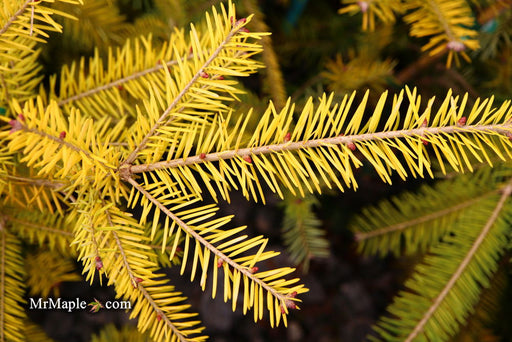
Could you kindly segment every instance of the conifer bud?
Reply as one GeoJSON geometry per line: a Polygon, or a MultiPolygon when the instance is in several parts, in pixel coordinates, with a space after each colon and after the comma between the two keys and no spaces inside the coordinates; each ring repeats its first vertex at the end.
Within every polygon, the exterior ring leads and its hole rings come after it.
{"type": "Polygon", "coordinates": [[[224,262],[222,259],[219,259],[217,262],[217,268],[221,268],[223,266],[224,262]]]}
{"type": "Polygon", "coordinates": [[[448,49],[456,52],[460,52],[465,50],[465,45],[461,42],[453,40],[453,41],[448,42],[446,46],[448,49]]]}
{"type": "Polygon", "coordinates": [[[205,153],[201,153],[199,156],[200,159],[205,159],[206,158],[206,154],[205,153]]]}
{"type": "Polygon", "coordinates": [[[463,116],[463,117],[460,118],[457,123],[458,126],[464,126],[466,124],[467,118],[463,116]]]}
{"type": "Polygon", "coordinates": [[[203,71],[201,73],[201,77],[204,78],[209,78],[210,77],[209,74],[203,71]]]}
{"type": "Polygon", "coordinates": [[[156,318],[159,323],[162,319],[162,318],[161,314],[157,314],[156,318]]]}
{"type": "Polygon", "coordinates": [[[96,264],[96,268],[99,272],[103,267],[103,263],[102,260],[100,256],[96,256],[95,260],[96,264]]]}
{"type": "Polygon", "coordinates": [[[239,26],[245,24],[247,19],[246,18],[243,18],[239,19],[239,20],[235,22],[235,26],[239,26]]]}
{"type": "Polygon", "coordinates": [[[23,126],[20,121],[16,120],[10,120],[9,123],[10,126],[12,127],[9,133],[11,134],[18,131],[22,130],[23,126]]]}
{"type": "Polygon", "coordinates": [[[353,142],[349,142],[348,144],[347,142],[347,146],[350,150],[354,151],[356,150],[356,146],[353,142]]]}
{"type": "Polygon", "coordinates": [[[369,7],[369,3],[366,1],[358,1],[357,3],[360,8],[360,9],[362,13],[366,13],[369,7]]]}
{"type": "Polygon", "coordinates": [[[290,309],[296,309],[297,307],[297,306],[294,301],[290,300],[286,300],[285,303],[287,308],[290,309]]]}
{"type": "Polygon", "coordinates": [[[25,121],[25,118],[23,114],[21,113],[19,114],[18,115],[18,119],[23,122],[25,121]]]}
{"type": "Polygon", "coordinates": [[[286,134],[284,138],[284,142],[289,142],[291,139],[291,133],[289,132],[287,133],[286,134]]]}
{"type": "Polygon", "coordinates": [[[424,128],[428,126],[428,122],[426,118],[421,125],[422,128],[424,128]]]}
{"type": "Polygon", "coordinates": [[[65,131],[61,131],[63,132],[60,132],[59,137],[59,139],[63,140],[66,136],[66,132],[65,131]]]}
{"type": "Polygon", "coordinates": [[[255,266],[251,268],[250,267],[249,271],[254,274],[255,273],[257,273],[259,269],[259,268],[255,266]]]}
{"type": "Polygon", "coordinates": [[[251,157],[247,155],[248,156],[244,156],[243,159],[245,161],[248,163],[252,163],[252,159],[251,157]]]}

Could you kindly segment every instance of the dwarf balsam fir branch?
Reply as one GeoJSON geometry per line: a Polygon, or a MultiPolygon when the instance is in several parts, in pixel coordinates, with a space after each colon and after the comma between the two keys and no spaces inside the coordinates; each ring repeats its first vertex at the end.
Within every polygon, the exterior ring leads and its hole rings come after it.
{"type": "Polygon", "coordinates": [[[152,327],[150,333],[154,339],[167,341],[176,338],[180,341],[201,341],[206,338],[199,335],[204,328],[198,327],[199,322],[191,320],[196,314],[186,312],[189,306],[181,303],[187,299],[173,289],[161,275],[157,274],[158,265],[151,261],[153,250],[144,244],[147,240],[144,234],[144,228],[134,219],[111,204],[107,205],[93,197],[82,196],[76,204],[77,208],[81,213],[75,234],[75,239],[73,243],[79,251],[79,258],[84,264],[84,271],[91,282],[97,272],[108,276],[108,285],[114,285],[117,293],[125,299],[131,301],[134,306],[130,317],[139,317],[138,327],[142,332],[152,327]]]}
{"type": "MultiPolygon", "coordinates": [[[[156,135],[156,132],[159,127],[164,125],[169,119],[172,120],[171,116],[176,113],[176,108],[183,98],[187,95],[191,96],[191,89],[201,77],[208,79],[210,76],[210,69],[216,72],[216,76],[221,76],[217,73],[229,74],[237,76],[243,76],[245,75],[234,70],[230,71],[230,69],[210,66],[216,58],[220,58],[220,54],[232,40],[235,35],[239,32],[247,20],[245,18],[233,23],[233,27],[222,42],[218,46],[208,57],[188,82],[174,98],[170,104],[143,138],[135,149],[126,159],[122,164],[131,164],[137,157],[139,151],[145,148],[150,138],[156,135]]],[[[200,45],[199,41],[196,39],[192,48],[200,45]]],[[[206,89],[204,89],[201,97],[207,97],[205,95],[206,89]]],[[[183,110],[185,107],[181,107],[183,110]]]]}
{"type": "MultiPolygon", "coordinates": [[[[261,236],[249,237],[243,234],[245,227],[227,228],[232,217],[216,217],[216,205],[200,205],[204,186],[215,197],[229,198],[229,192],[237,188],[247,197],[264,199],[263,183],[282,197],[282,186],[294,193],[321,192],[323,184],[357,188],[355,169],[368,161],[383,180],[391,184],[391,175],[433,176],[431,159],[436,158],[445,173],[447,165],[459,172],[472,169],[474,160],[492,164],[491,154],[503,159],[510,157],[511,111],[509,100],[499,108],[492,108],[493,98],[477,102],[467,111],[467,97],[453,97],[449,92],[435,114],[433,98],[423,110],[417,93],[407,88],[386,105],[387,93],[382,95],[373,111],[367,109],[368,93],[357,105],[355,94],[345,96],[340,103],[334,105],[334,95],[324,95],[315,103],[311,98],[296,118],[294,105],[289,101],[279,112],[270,104],[253,132],[246,133],[250,115],[235,118],[229,105],[240,93],[235,77],[248,76],[262,66],[251,57],[262,50],[258,42],[264,33],[249,32],[245,27],[252,17],[237,20],[233,4],[207,15],[205,25],[192,25],[187,35],[178,29],[166,45],[159,47],[148,38],[138,38],[106,56],[94,55],[87,66],[85,59],[62,70],[59,91],[54,77],[49,88],[31,96],[35,82],[20,95],[9,88],[2,97],[11,111],[0,135],[6,150],[0,150],[0,187],[6,210],[16,207],[12,214],[0,216],[1,278],[0,331],[18,341],[24,324],[11,317],[22,317],[21,305],[5,306],[6,302],[21,303],[23,284],[16,268],[22,261],[18,236],[40,244],[49,243],[60,246],[70,240],[88,282],[97,278],[115,286],[117,295],[134,303],[131,317],[138,317],[138,328],[159,341],[203,341],[202,328],[182,296],[158,273],[157,252],[168,251],[170,260],[182,252],[181,273],[190,270],[191,281],[197,276],[202,289],[211,280],[213,298],[219,285],[235,310],[240,296],[244,313],[252,309],[255,321],[267,316],[273,327],[286,322],[290,309],[296,309],[302,293],[307,291],[297,278],[288,279],[294,268],[265,269],[267,261],[279,253],[266,250],[267,240],[261,236]],[[28,215],[20,214],[18,205],[34,193],[39,208],[21,207],[28,215]],[[122,205],[142,208],[141,217],[133,218],[122,205]],[[47,229],[49,225],[64,229],[61,234],[47,229]],[[31,214],[47,209],[43,217],[31,214]],[[221,271],[225,282],[218,284],[221,271]],[[34,183],[24,180],[36,176],[34,183]],[[13,184],[22,188],[12,192],[13,184]]],[[[0,53],[2,63],[31,50],[9,39],[17,31],[24,39],[37,40],[56,27],[42,2],[11,1],[14,9],[1,12],[0,47],[17,51],[7,57],[0,53]]],[[[488,247],[487,237],[496,235],[489,218],[482,231],[474,231],[475,244],[461,241],[467,252],[446,282],[435,284],[440,289],[435,306],[450,304],[448,293],[457,287],[458,279],[474,273],[471,260],[485,251],[497,256],[499,250],[488,247]]],[[[411,336],[427,331],[438,308],[425,312],[411,336]]],[[[20,66],[20,80],[34,74],[34,69],[20,66]]],[[[487,272],[473,282],[486,281],[487,272]]]]}
{"type": "MultiPolygon", "coordinates": [[[[114,165],[124,144],[113,147],[108,143],[120,136],[119,123],[110,131],[104,129],[111,124],[108,120],[92,121],[81,116],[78,110],[71,109],[68,119],[52,99],[47,107],[40,98],[35,102],[29,100],[23,108],[17,106],[18,118],[10,122],[12,137],[10,148],[13,153],[22,150],[27,157],[24,161],[27,165],[39,168],[39,174],[51,176],[72,181],[64,187],[68,193],[76,190],[81,196],[72,204],[73,214],[79,218],[75,230],[75,242],[87,276],[91,282],[96,271],[106,274],[110,284],[115,284],[117,292],[136,300],[136,307],[132,315],[139,315],[139,325],[143,331],[151,324],[159,328],[152,330],[152,336],[177,336],[181,341],[200,331],[196,329],[182,331],[175,326],[181,318],[193,317],[180,312],[187,306],[165,309],[156,304],[153,296],[162,297],[156,291],[165,291],[157,288],[151,290],[139,284],[152,280],[149,252],[142,243],[142,233],[125,217],[117,224],[113,224],[112,216],[113,204],[104,202],[106,198],[115,199],[124,194],[123,185],[119,184],[114,165]],[[176,317],[168,312],[179,312],[176,317]],[[133,235],[138,230],[140,238],[133,235]],[[134,257],[146,259],[136,261],[134,257]],[[31,138],[23,139],[24,134],[31,138]],[[140,290],[132,292],[135,287],[140,290]],[[40,145],[36,141],[45,142],[40,145]]],[[[171,202],[182,206],[190,203],[188,196],[178,197],[178,192],[171,193],[171,199],[157,198],[141,187],[133,188],[158,205],[157,214],[162,209],[172,220],[172,227],[177,223],[186,231],[183,271],[188,253],[189,234],[196,240],[192,276],[199,260],[202,270],[201,284],[204,288],[209,262],[210,249],[217,253],[212,263],[225,272],[224,296],[226,300],[231,298],[235,309],[239,288],[244,287],[244,312],[253,307],[255,320],[263,318],[264,307],[269,313],[272,326],[287,318],[288,309],[295,308],[296,295],[306,291],[302,285],[291,286],[299,279],[286,280],[280,279],[294,270],[290,268],[257,272],[256,263],[275,256],[275,252],[263,252],[267,241],[260,237],[246,240],[246,236],[234,237],[241,229],[226,231],[217,229],[228,221],[222,218],[191,228],[190,224],[209,217],[209,212],[202,208],[188,210],[185,218],[194,218],[188,225],[167,208],[171,202]],[[258,250],[251,257],[240,254],[254,248],[258,250]],[[224,242],[214,248],[212,243],[224,242]],[[204,253],[199,247],[205,245],[204,253]]],[[[230,42],[246,21],[233,21],[233,9],[230,5],[231,16],[224,15],[224,25],[229,20],[233,26],[224,42],[190,77],[184,70],[185,61],[180,64],[186,83],[176,96],[171,96],[176,84],[170,77],[169,71],[165,70],[168,90],[166,97],[172,103],[153,127],[168,125],[172,122],[166,118],[182,98],[200,91],[214,98],[218,97],[203,85],[211,86],[210,80],[202,80],[206,71],[215,79],[223,75],[245,75],[230,58],[227,65],[233,69],[221,68],[213,64],[214,59],[228,58],[221,54],[225,46],[238,49],[254,49],[240,41],[230,42]],[[202,83],[201,88],[192,88],[193,83],[202,83]]],[[[193,120],[198,113],[185,110],[183,106],[172,114],[174,118],[193,120]]],[[[178,234],[173,242],[172,257],[180,240],[178,234]]],[[[149,201],[143,204],[145,212],[141,221],[145,220],[149,201]]],[[[144,137],[139,145],[141,150],[147,146],[144,137]]],[[[154,136],[155,129],[150,129],[146,136],[154,136]]],[[[191,321],[185,323],[187,328],[196,324],[191,321]]],[[[221,84],[220,89],[228,89],[232,87],[221,84]]],[[[152,220],[155,225],[158,221],[156,214],[152,220]]],[[[145,181],[147,189],[155,189],[145,181]]],[[[214,267],[214,283],[218,277],[214,267]]],[[[173,125],[179,124],[179,120],[172,120],[173,125]]],[[[194,121],[205,122],[200,117],[194,121]]],[[[152,92],[152,96],[158,96],[158,92],[152,92]]],[[[167,219],[165,229],[170,225],[167,219]]]]}
{"type": "MultiPolygon", "coordinates": [[[[409,109],[404,120],[404,126],[412,128],[386,132],[354,134],[351,136],[339,136],[341,130],[335,127],[342,127],[348,112],[349,108],[341,105],[342,110],[333,111],[323,110],[316,110],[317,116],[313,115],[308,116],[302,115],[297,122],[293,135],[283,134],[284,138],[291,140],[281,144],[273,144],[279,147],[284,151],[289,152],[301,149],[306,151],[313,148],[318,148],[324,146],[335,146],[337,151],[344,151],[350,155],[353,149],[347,145],[351,143],[356,147],[362,148],[363,144],[366,140],[377,139],[386,139],[409,138],[411,142],[414,142],[414,146],[425,146],[421,139],[427,139],[434,147],[437,143],[442,152],[451,151],[445,147],[442,142],[436,135],[449,134],[456,136],[467,132],[472,133],[478,133],[482,135],[480,139],[492,148],[497,149],[496,144],[489,140],[485,139],[485,134],[500,137],[508,142],[508,125],[498,122],[509,117],[510,113],[507,113],[508,104],[493,112],[491,111],[490,106],[487,100],[481,105],[477,103],[464,123],[461,120],[463,112],[460,108],[456,108],[457,100],[447,96],[445,103],[431,121],[435,124],[439,125],[444,123],[446,126],[442,126],[430,128],[426,127],[422,127],[424,121],[430,119],[430,110],[420,115],[416,108],[409,109]],[[319,138],[310,145],[305,141],[295,142],[291,141],[296,137],[313,136],[323,134],[328,135],[329,131],[333,136],[332,141],[326,140],[331,143],[327,145],[319,138]],[[327,117],[327,112],[332,114],[337,112],[343,114],[338,116],[327,117]],[[323,121],[328,121],[331,125],[318,125],[323,121]],[[327,118],[321,119],[317,117],[323,113],[327,118]],[[457,123],[454,125],[449,125],[452,121],[457,123]],[[337,143],[344,148],[340,150],[337,143]],[[347,138],[351,140],[342,140],[347,138]]],[[[185,223],[177,216],[166,208],[170,206],[165,204],[167,195],[159,199],[157,198],[163,193],[156,187],[152,188],[146,179],[145,184],[150,190],[146,190],[131,177],[124,173],[121,177],[132,185],[133,189],[150,201],[172,219],[172,225],[177,224],[184,230],[187,235],[186,242],[186,249],[188,249],[189,234],[196,242],[194,264],[196,266],[199,260],[203,273],[201,281],[204,287],[205,276],[210,260],[210,251],[213,251],[216,256],[212,264],[220,263],[226,273],[232,271],[227,265],[231,266],[236,271],[233,273],[234,285],[225,284],[225,293],[228,293],[227,298],[234,296],[233,303],[236,303],[236,295],[241,279],[251,279],[251,283],[262,284],[259,279],[270,281],[274,279],[279,278],[291,271],[286,269],[276,272],[277,271],[264,272],[260,274],[247,271],[250,267],[254,267],[254,260],[261,260],[272,256],[274,253],[264,254],[260,248],[256,259],[252,258],[238,262],[233,261],[226,253],[220,252],[221,247],[215,247],[187,224],[185,223]],[[197,243],[201,244],[207,248],[201,253],[197,243]],[[228,291],[229,288],[233,288],[233,292],[228,291]],[[156,194],[151,194],[152,190],[156,194]]],[[[245,286],[245,298],[249,298],[244,301],[244,308],[257,307],[255,311],[257,318],[261,318],[262,308],[263,301],[255,302],[254,300],[264,297],[263,293],[263,289],[268,290],[267,296],[276,295],[276,302],[271,298],[267,298],[267,304],[271,313],[275,312],[275,316],[270,316],[278,322],[282,318],[288,307],[294,307],[294,304],[289,304],[288,301],[292,300],[296,291],[290,292],[289,290],[273,292],[266,286],[256,287],[257,296],[250,291],[251,286],[245,286]]],[[[354,116],[347,124],[344,131],[348,134],[350,133],[370,131],[375,130],[378,122],[374,117],[370,119],[363,129],[358,128],[361,126],[362,113],[364,106],[360,105],[354,116]]],[[[273,127],[267,118],[271,115],[267,114],[262,121],[263,126],[259,126],[252,140],[256,140],[265,143],[272,143],[274,132],[280,119],[273,127]]],[[[217,230],[217,225],[215,222],[213,226],[207,226],[201,230],[205,233],[213,233],[207,237],[211,240],[222,240],[233,235],[233,232],[223,233],[217,230]]],[[[398,118],[399,96],[395,99],[393,108],[395,109],[392,115],[383,128],[396,126],[398,118]]],[[[88,262],[86,270],[93,270],[97,265],[98,260],[94,260],[101,254],[100,248],[96,248],[96,250],[86,258],[88,262]]],[[[55,143],[61,143],[62,148],[67,146],[51,135],[39,134],[34,134],[37,136],[55,143]]],[[[19,136],[25,131],[22,125],[12,132],[11,136],[19,136]]],[[[203,217],[205,213],[203,209],[195,210],[193,218],[203,217]]],[[[285,119],[291,124],[290,116],[284,116],[289,114],[289,110],[283,110],[281,120],[285,119]]],[[[262,246],[258,240],[250,240],[250,245],[243,245],[244,248],[248,246],[252,247],[258,245],[262,246]]],[[[85,237],[83,241],[109,241],[102,238],[89,238],[85,237]]],[[[385,101],[380,101],[380,105],[374,112],[379,114],[383,107],[385,101]]],[[[250,161],[242,159],[245,163],[250,165],[254,159],[252,156],[256,154],[253,149],[250,161]]],[[[464,165],[457,164],[457,158],[452,156],[452,162],[455,167],[464,165]]],[[[142,205],[147,213],[150,207],[147,203],[142,205]]],[[[118,246],[114,248],[108,250],[114,250],[120,246],[114,237],[112,240],[118,246]]],[[[283,283],[280,280],[277,284],[281,287],[285,284],[290,284],[290,282],[283,283]]],[[[91,158],[90,154],[82,153],[83,158],[91,158]]],[[[178,202],[168,202],[169,204],[182,205],[179,199],[178,202]]],[[[87,232],[87,228],[76,232],[77,234],[87,232]]],[[[408,93],[411,99],[416,100],[412,93],[408,93]]],[[[154,217],[152,222],[157,222],[159,217],[154,217]]],[[[128,272],[129,267],[123,267],[124,272],[128,272]]],[[[78,148],[70,148],[71,151],[77,152],[78,148]]],[[[266,153],[276,153],[272,149],[266,153]]],[[[127,279],[134,279],[134,277],[128,275],[127,279]]],[[[346,96],[345,101],[352,102],[346,96]]],[[[485,149],[481,149],[481,153],[486,153],[485,149]]],[[[240,250],[238,246],[231,250],[240,250]]],[[[129,281],[125,284],[133,284],[133,281],[129,281]]],[[[26,133],[34,133],[33,131],[27,130],[26,133]]],[[[319,108],[330,108],[324,104],[324,106],[319,108]]],[[[31,111],[28,113],[38,113],[38,111],[31,111]]],[[[175,247],[178,238],[173,242],[175,247]]],[[[118,257],[124,258],[121,252],[118,257]]],[[[410,101],[413,103],[419,103],[419,101],[410,101]]],[[[312,104],[308,110],[312,111],[312,104]]],[[[17,121],[13,125],[20,125],[17,121]]],[[[119,262],[118,265],[123,265],[123,262],[119,262]]],[[[459,106],[464,110],[464,105],[459,106]]],[[[17,140],[17,145],[22,142],[17,140]]],[[[232,156],[237,156],[232,151],[232,156]]],[[[420,165],[430,166],[425,163],[420,165]]],[[[224,220],[218,222],[224,224],[224,220]]],[[[27,117],[26,121],[31,122],[27,117]]],[[[69,140],[74,141],[70,136],[69,140]]],[[[104,204],[99,207],[104,208],[104,204]]],[[[26,143],[31,144],[30,140],[26,143]]],[[[94,235],[98,233],[91,232],[94,235]]],[[[117,258],[108,258],[114,260],[117,258]]],[[[392,152],[390,148],[388,152],[392,152]]],[[[501,147],[506,147],[506,144],[501,147]]],[[[201,156],[199,157],[202,162],[201,156]]]]}
{"type": "Polygon", "coordinates": [[[76,256],[75,250],[69,247],[74,235],[71,230],[72,222],[66,222],[66,218],[56,213],[50,213],[47,211],[37,212],[36,213],[12,209],[9,215],[4,215],[6,221],[10,223],[11,230],[18,236],[31,243],[35,243],[48,248],[52,251],[56,249],[65,255],[76,256]]]}
{"type": "Polygon", "coordinates": [[[429,42],[422,47],[422,51],[428,51],[431,56],[446,52],[448,53],[447,66],[450,67],[453,60],[459,65],[458,55],[462,56],[466,61],[471,61],[466,51],[479,49],[478,34],[474,27],[476,23],[472,14],[469,4],[463,0],[394,0],[390,1],[374,0],[365,1],[343,0],[349,5],[340,9],[339,13],[349,13],[354,14],[359,12],[363,13],[363,29],[375,30],[375,17],[386,24],[394,24],[396,14],[408,13],[404,16],[404,21],[410,25],[410,35],[414,37],[430,37],[429,42]]]}
{"type": "MultiPolygon", "coordinates": [[[[69,14],[44,6],[51,1],[13,0],[11,1],[3,1],[0,10],[0,54],[0,85],[2,89],[0,93],[0,105],[8,107],[12,99],[20,101],[30,98],[42,79],[40,72],[42,68],[37,61],[40,51],[37,44],[45,41],[48,36],[47,31],[61,31],[62,27],[51,16],[56,15],[71,17],[69,14]]],[[[78,1],[70,0],[70,4],[78,4],[78,1]]]]}
{"type": "MultiPolygon", "coordinates": [[[[332,105],[333,95],[322,97],[316,109],[311,99],[305,106],[296,123],[292,125],[293,105],[289,104],[278,114],[272,106],[264,113],[249,142],[242,143],[246,119],[240,119],[232,128],[223,121],[205,128],[197,126],[189,133],[176,138],[169,137],[176,145],[171,160],[147,164],[133,165],[121,170],[123,177],[152,170],[159,179],[188,185],[187,190],[193,193],[199,191],[199,185],[188,169],[196,170],[205,184],[215,180],[219,193],[227,199],[230,185],[236,189],[240,186],[245,196],[257,199],[256,190],[263,198],[259,178],[263,178],[270,188],[282,196],[280,186],[284,185],[294,193],[298,189],[303,194],[303,185],[309,192],[320,191],[320,182],[335,183],[342,191],[345,186],[357,188],[353,167],[362,165],[361,159],[368,160],[383,180],[391,183],[390,175],[394,170],[403,179],[409,173],[423,177],[425,172],[432,176],[430,156],[427,149],[432,149],[444,173],[448,164],[456,171],[472,170],[472,159],[490,162],[489,149],[504,160],[509,155],[511,144],[509,140],[512,112],[508,101],[498,109],[492,109],[493,99],[478,100],[469,112],[465,114],[467,95],[459,102],[459,97],[453,98],[449,92],[436,114],[432,112],[433,98],[422,113],[420,109],[420,97],[407,89],[408,105],[405,117],[401,118],[400,108],[404,99],[404,91],[394,97],[390,113],[384,115],[384,108],[387,92],[382,95],[369,121],[362,123],[368,92],[354,112],[350,111],[355,94],[345,96],[341,103],[332,105]],[[200,135],[196,150],[198,154],[190,156],[196,135],[200,135]],[[363,158],[356,156],[356,151],[360,152],[363,158]],[[402,155],[403,161],[397,158],[397,154],[402,155]]],[[[211,194],[216,198],[213,188],[209,187],[211,194]]]]}
{"type": "Polygon", "coordinates": [[[121,117],[127,114],[137,116],[134,100],[142,100],[147,98],[148,81],[158,97],[177,100],[170,110],[178,105],[182,112],[186,103],[191,108],[200,108],[204,105],[196,96],[201,95],[200,99],[211,96],[210,105],[217,104],[218,108],[208,107],[209,112],[223,112],[228,109],[222,100],[238,99],[237,94],[242,92],[234,86],[237,82],[226,78],[230,76],[247,76],[263,66],[250,58],[261,50],[261,45],[248,43],[250,39],[258,38],[265,34],[248,32],[244,27],[247,19],[235,23],[233,11],[218,13],[214,8],[212,17],[207,13],[206,24],[199,27],[192,26],[188,37],[183,30],[176,29],[168,41],[161,47],[150,36],[127,41],[119,51],[109,51],[106,65],[97,51],[87,64],[83,58],[78,66],[74,63],[70,66],[64,66],[61,73],[58,96],[56,89],[56,78],[52,79],[51,98],[57,98],[59,106],[67,108],[70,103],[98,118],[107,114],[116,117],[121,117]],[[201,78],[201,86],[196,89],[185,89],[199,82],[190,82],[192,78],[201,78]],[[164,70],[173,76],[170,85],[164,70]],[[87,72],[92,69],[94,73],[87,72]]]}
{"type": "Polygon", "coordinates": [[[12,340],[17,341],[23,339],[23,333],[22,326],[18,323],[26,320],[26,315],[22,306],[17,303],[24,303],[23,297],[25,288],[23,260],[21,252],[20,240],[15,236],[7,231],[6,226],[6,221],[2,218],[0,221],[0,288],[1,294],[0,298],[0,341],[12,340]]]}
{"type": "MultiPolygon", "coordinates": [[[[195,243],[195,251],[192,265],[191,280],[193,280],[198,263],[202,269],[200,284],[205,289],[207,273],[211,261],[213,269],[213,288],[212,297],[215,297],[217,285],[217,269],[222,268],[225,273],[224,280],[224,301],[232,297],[233,311],[236,307],[238,292],[242,279],[244,286],[244,300],[243,311],[253,308],[255,321],[263,318],[264,302],[266,297],[266,307],[270,315],[271,325],[278,324],[282,318],[286,321],[285,313],[290,308],[297,308],[294,303],[296,295],[307,291],[301,284],[288,288],[299,280],[297,279],[285,281],[281,278],[295,270],[290,268],[283,268],[260,272],[255,264],[273,257],[279,254],[274,252],[264,252],[268,240],[259,237],[248,239],[244,236],[235,236],[242,230],[239,228],[224,230],[218,228],[228,223],[230,218],[223,218],[196,225],[210,215],[212,206],[201,207],[183,212],[182,216],[190,219],[190,223],[185,222],[163,204],[168,201],[158,199],[131,178],[127,181],[155,205],[157,210],[162,212],[173,221],[169,228],[168,220],[165,221],[165,232],[170,231],[169,236],[173,233],[175,223],[183,230],[185,235],[184,252],[181,271],[182,274],[185,269],[191,238],[195,243]],[[257,249],[256,254],[239,256],[242,252],[257,249]],[[213,260],[210,260],[210,253],[214,254],[213,260]],[[201,245],[205,247],[201,252],[201,245]],[[213,245],[222,242],[220,245],[213,245]],[[192,226],[192,222],[197,224],[192,226]]],[[[174,255],[180,236],[179,232],[174,236],[173,249],[169,257],[174,255]]],[[[146,210],[147,205],[143,204],[146,210]]]]}

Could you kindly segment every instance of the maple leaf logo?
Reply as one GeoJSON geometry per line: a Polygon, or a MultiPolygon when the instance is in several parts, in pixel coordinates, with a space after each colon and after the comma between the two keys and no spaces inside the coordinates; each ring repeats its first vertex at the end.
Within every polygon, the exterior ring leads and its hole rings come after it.
{"type": "Polygon", "coordinates": [[[105,308],[104,307],[100,301],[95,298],[93,299],[95,300],[87,305],[92,307],[91,308],[89,311],[90,312],[92,312],[97,313],[101,308],[105,308]]]}

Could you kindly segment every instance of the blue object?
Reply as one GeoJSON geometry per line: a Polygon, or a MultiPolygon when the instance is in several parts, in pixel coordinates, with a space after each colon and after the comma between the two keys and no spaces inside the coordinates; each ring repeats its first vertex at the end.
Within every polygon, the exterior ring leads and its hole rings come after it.
{"type": "Polygon", "coordinates": [[[498,21],[495,19],[491,19],[482,25],[480,29],[481,32],[490,33],[491,33],[495,32],[498,27],[498,21]]]}
{"type": "Polygon", "coordinates": [[[286,15],[284,24],[285,28],[285,30],[289,32],[297,23],[307,4],[309,0],[293,0],[286,15]]]}

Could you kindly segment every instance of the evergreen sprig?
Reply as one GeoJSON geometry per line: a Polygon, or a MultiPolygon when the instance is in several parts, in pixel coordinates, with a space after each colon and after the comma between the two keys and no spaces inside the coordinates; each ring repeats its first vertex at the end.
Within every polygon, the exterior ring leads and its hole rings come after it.
{"type": "Polygon", "coordinates": [[[421,264],[416,267],[413,275],[405,284],[408,291],[402,291],[388,310],[391,314],[401,319],[384,317],[378,324],[375,329],[384,341],[405,341],[442,339],[446,340],[457,332],[460,324],[465,321],[477,302],[482,288],[489,286],[489,278],[497,269],[500,257],[507,246],[508,227],[511,211],[507,200],[512,192],[512,187],[509,181],[502,189],[500,194],[496,194],[481,202],[462,218],[453,225],[454,233],[445,237],[441,243],[431,248],[430,253],[421,264]],[[410,309],[414,304],[414,310],[410,309]]]}
{"type": "MultiPolygon", "coordinates": [[[[469,106],[468,95],[454,96],[450,90],[437,104],[434,97],[424,102],[416,89],[407,87],[391,97],[386,90],[371,106],[368,91],[358,98],[354,91],[337,101],[334,93],[308,99],[301,109],[289,99],[284,104],[281,84],[277,84],[276,104],[270,103],[265,110],[239,114],[232,108],[243,91],[238,79],[253,74],[264,65],[254,58],[269,42],[265,32],[252,32],[246,27],[254,17],[238,18],[231,2],[207,13],[202,24],[191,24],[189,30],[175,29],[166,43],[147,35],[129,40],[117,49],[96,50],[88,60],[84,58],[63,67],[46,88],[41,82],[37,57],[48,32],[62,30],[52,15],[69,16],[77,1],[67,0],[69,11],[45,6],[49,1],[8,1],[0,10],[0,72],[2,120],[0,135],[0,341],[23,341],[26,319],[22,308],[25,285],[22,240],[80,260],[86,280],[92,283],[96,279],[114,287],[118,298],[132,301],[131,318],[138,318],[138,330],[159,341],[204,341],[203,327],[182,296],[163,275],[158,261],[164,256],[175,263],[205,290],[211,281],[211,296],[216,298],[219,287],[234,311],[240,302],[244,314],[251,310],[255,321],[267,319],[271,326],[286,325],[291,310],[297,309],[302,294],[308,292],[291,267],[273,267],[265,262],[280,254],[267,249],[268,240],[262,236],[248,237],[244,227],[231,227],[232,216],[217,216],[217,205],[205,203],[207,191],[214,201],[229,200],[231,191],[238,190],[248,199],[265,201],[266,187],[283,199],[286,190],[301,197],[330,188],[357,188],[357,169],[367,163],[384,182],[391,183],[393,177],[434,177],[439,173],[475,171],[475,163],[493,167],[498,159],[508,163],[512,155],[512,108],[509,100],[495,106],[493,97],[478,99],[469,106]]],[[[424,260],[390,309],[395,318],[383,318],[374,329],[386,340],[444,339],[454,335],[459,325],[465,321],[508,245],[512,184],[505,168],[447,181],[370,209],[355,221],[362,250],[373,253],[427,252],[424,260]],[[439,195],[457,202],[443,208],[438,202],[439,195]],[[455,186],[458,193],[448,193],[455,186]]],[[[431,38],[424,48],[434,53],[449,49],[448,63],[458,53],[478,47],[466,1],[417,1],[409,0],[405,19],[411,26],[411,35],[431,38]]],[[[311,213],[312,199],[295,229],[288,224],[286,243],[297,261],[307,261],[313,255],[325,255],[327,246],[311,213]]],[[[401,1],[351,1],[344,12],[362,11],[370,29],[374,27],[376,17],[390,24],[401,11],[401,1]]],[[[57,279],[72,279],[64,263],[50,272],[57,279]]],[[[53,283],[39,281],[38,291],[47,294],[53,283]]],[[[276,59],[272,54],[265,59],[272,66],[276,59]]],[[[391,70],[390,64],[373,70],[391,70]]]]}

